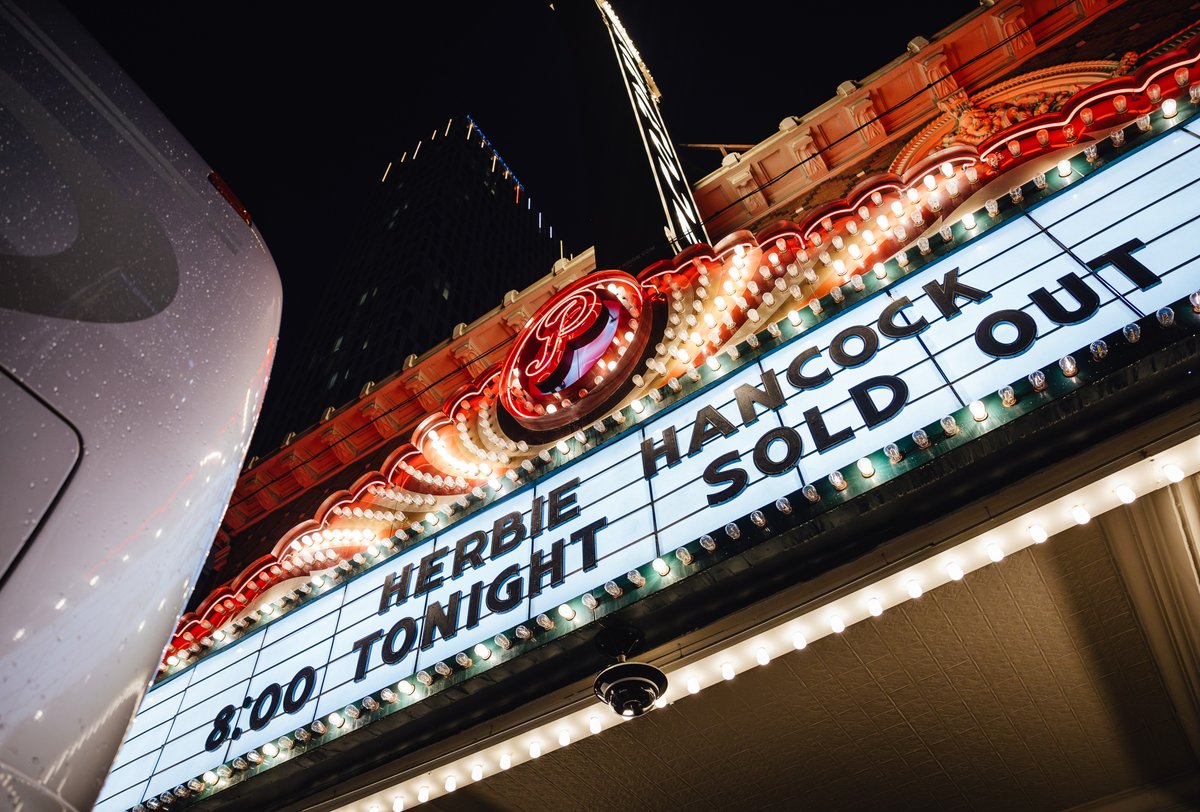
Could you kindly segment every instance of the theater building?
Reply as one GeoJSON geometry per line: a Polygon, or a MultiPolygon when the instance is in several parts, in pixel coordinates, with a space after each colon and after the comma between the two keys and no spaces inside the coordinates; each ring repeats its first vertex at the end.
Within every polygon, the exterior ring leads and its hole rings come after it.
{"type": "Polygon", "coordinates": [[[555,269],[243,473],[223,527],[227,578],[184,616],[102,794],[98,809],[260,808],[370,810],[624,808],[1200,809],[1200,344],[1200,13],[1181,4],[1012,1],[982,7],[804,116],[785,117],[778,132],[692,187],[709,238],[633,273],[596,266],[591,251],[555,269]],[[593,677],[613,660],[595,645],[599,630],[633,627],[645,640],[631,657],[662,669],[670,683],[654,710],[627,720],[594,697],[593,677]]]}

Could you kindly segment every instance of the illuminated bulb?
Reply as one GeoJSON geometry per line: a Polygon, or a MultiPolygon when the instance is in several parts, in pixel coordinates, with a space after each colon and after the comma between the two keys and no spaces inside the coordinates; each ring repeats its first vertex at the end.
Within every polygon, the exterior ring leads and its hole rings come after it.
{"type": "Polygon", "coordinates": [[[726,662],[721,665],[721,673],[724,680],[729,681],[734,679],[735,675],[734,669],[731,663],[726,662]]]}
{"type": "Polygon", "coordinates": [[[667,576],[670,572],[670,568],[666,561],[660,557],[652,561],[652,566],[659,576],[667,576]]]}
{"type": "Polygon", "coordinates": [[[989,558],[994,562],[1000,562],[1004,557],[1004,551],[1000,548],[998,544],[992,543],[987,545],[986,552],[989,558]]]}
{"type": "Polygon", "coordinates": [[[716,371],[720,371],[720,361],[718,357],[714,355],[710,355],[706,360],[706,363],[711,370],[716,371]]]}
{"type": "Polygon", "coordinates": [[[1132,504],[1137,498],[1137,494],[1131,487],[1126,484],[1119,484],[1113,491],[1124,504],[1132,504]]]}
{"type": "Polygon", "coordinates": [[[593,735],[601,733],[602,725],[600,717],[596,715],[589,716],[589,730],[593,735]]]}
{"type": "Polygon", "coordinates": [[[770,661],[770,654],[766,648],[759,646],[756,651],[756,659],[759,665],[767,665],[770,661]]]}
{"type": "Polygon", "coordinates": [[[890,208],[893,214],[898,218],[902,216],[904,212],[903,204],[898,200],[891,202],[890,208]]]}
{"type": "Polygon", "coordinates": [[[829,617],[829,621],[830,627],[832,632],[840,634],[845,631],[845,625],[844,621],[840,615],[835,614],[829,617]]]}
{"type": "Polygon", "coordinates": [[[887,275],[886,266],[881,262],[876,262],[873,269],[875,274],[878,279],[886,279],[887,275]]]}
{"type": "Polygon", "coordinates": [[[659,696],[654,703],[654,707],[659,709],[667,707],[668,702],[665,696],[659,696]]]}
{"type": "Polygon", "coordinates": [[[796,650],[801,650],[805,649],[807,645],[807,641],[804,635],[800,633],[793,634],[792,642],[793,646],[796,650]]]}
{"type": "Polygon", "coordinates": [[[1070,161],[1066,159],[1058,161],[1057,167],[1060,177],[1069,177],[1072,172],[1072,167],[1070,161]]]}
{"type": "Polygon", "coordinates": [[[1043,543],[1048,539],[1048,535],[1046,531],[1041,525],[1034,524],[1027,527],[1027,532],[1034,543],[1039,544],[1043,543]]]}
{"type": "MultiPolygon", "coordinates": [[[[856,243],[851,243],[847,249],[850,256],[856,260],[861,259],[862,255],[862,251],[856,243]]],[[[864,240],[867,234],[871,233],[868,230],[864,235],[864,240]]],[[[867,243],[869,244],[874,241],[873,234],[872,239],[867,243]]]]}
{"type": "Polygon", "coordinates": [[[558,613],[564,620],[569,621],[573,620],[575,618],[576,614],[575,610],[567,604],[562,604],[557,609],[558,613]]]}
{"type": "Polygon", "coordinates": [[[567,747],[571,742],[570,732],[565,728],[559,730],[558,738],[558,742],[561,747],[567,747]]]}
{"type": "Polygon", "coordinates": [[[268,741],[261,749],[263,754],[269,758],[275,758],[279,753],[279,748],[273,743],[268,741]]]}
{"type": "Polygon", "coordinates": [[[701,687],[698,680],[694,677],[689,677],[686,684],[688,692],[693,695],[698,693],[701,687]]]}
{"type": "Polygon", "coordinates": [[[406,681],[403,680],[397,683],[396,690],[405,695],[412,695],[415,690],[415,686],[406,681]]]}
{"type": "Polygon", "coordinates": [[[981,400],[974,400],[969,405],[969,409],[974,421],[981,422],[987,419],[988,413],[986,406],[981,400]]]}
{"type": "Polygon", "coordinates": [[[535,759],[539,758],[542,752],[540,741],[535,740],[529,744],[528,750],[530,758],[535,759]]]}
{"type": "Polygon", "coordinates": [[[393,800],[392,808],[392,812],[403,812],[404,808],[404,801],[402,797],[398,796],[393,800]]]}
{"type": "Polygon", "coordinates": [[[927,189],[931,191],[935,190],[937,187],[937,182],[934,176],[930,174],[923,177],[923,182],[927,189]]]}
{"type": "Polygon", "coordinates": [[[471,775],[471,779],[474,781],[479,781],[483,779],[484,771],[482,764],[476,764],[472,766],[471,775]]]}
{"type": "Polygon", "coordinates": [[[480,643],[475,645],[474,652],[481,660],[485,660],[489,659],[492,653],[489,647],[482,643],[480,643]]]}
{"type": "Polygon", "coordinates": [[[840,259],[833,260],[833,266],[836,273],[841,276],[846,276],[847,270],[844,261],[840,259]]]}
{"type": "Polygon", "coordinates": [[[964,228],[968,230],[973,230],[976,226],[976,220],[973,213],[968,212],[963,215],[961,221],[964,228]]]}
{"type": "Polygon", "coordinates": [[[1076,505],[1071,510],[1072,519],[1079,525],[1085,525],[1090,521],[1091,517],[1090,513],[1082,505],[1076,505]]]}
{"type": "Polygon", "coordinates": [[[420,803],[424,803],[428,801],[430,796],[430,789],[427,785],[423,785],[419,788],[417,796],[420,803]]]}
{"type": "Polygon", "coordinates": [[[1175,483],[1182,481],[1185,475],[1183,471],[1177,466],[1173,464],[1167,464],[1163,466],[1163,472],[1170,482],[1175,483]]]}
{"type": "Polygon", "coordinates": [[[945,570],[948,577],[955,581],[961,580],[964,576],[964,572],[961,566],[957,562],[951,561],[945,565],[945,570]]]}
{"type": "Polygon", "coordinates": [[[790,323],[794,326],[798,327],[801,323],[801,318],[799,314],[796,310],[790,310],[787,314],[788,319],[790,323]]]}
{"type": "Polygon", "coordinates": [[[202,776],[202,780],[206,783],[211,785],[215,785],[219,779],[216,773],[210,770],[205,772],[202,776]]]}
{"type": "Polygon", "coordinates": [[[859,459],[857,462],[857,466],[860,473],[863,477],[872,477],[875,473],[875,469],[870,459],[865,457],[859,459]]]}
{"type": "Polygon", "coordinates": [[[502,770],[507,770],[512,766],[512,761],[510,753],[506,752],[500,755],[499,764],[502,770]]]}
{"type": "Polygon", "coordinates": [[[867,602],[868,611],[872,616],[879,617],[883,612],[883,608],[880,600],[876,597],[870,597],[867,602]]]}
{"type": "Polygon", "coordinates": [[[911,599],[917,599],[921,597],[923,593],[923,589],[918,581],[914,579],[909,579],[906,584],[906,589],[911,599]]]}
{"type": "Polygon", "coordinates": [[[457,780],[455,776],[451,775],[446,778],[444,785],[446,793],[454,792],[457,787],[457,780]]]}
{"type": "Polygon", "coordinates": [[[337,728],[341,728],[345,723],[344,717],[338,712],[333,712],[327,717],[330,724],[337,728]]]}
{"type": "Polygon", "coordinates": [[[940,167],[940,170],[943,175],[948,178],[952,177],[954,174],[954,170],[952,165],[948,162],[944,162],[940,167]]]}
{"type": "Polygon", "coordinates": [[[1162,111],[1164,118],[1172,118],[1176,116],[1177,112],[1177,103],[1175,99],[1171,98],[1163,99],[1162,106],[1162,111]]]}

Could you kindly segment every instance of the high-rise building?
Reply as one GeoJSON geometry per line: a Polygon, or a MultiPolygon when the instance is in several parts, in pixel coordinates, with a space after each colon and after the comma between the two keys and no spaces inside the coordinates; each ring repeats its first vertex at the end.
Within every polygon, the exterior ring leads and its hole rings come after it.
{"type": "Polygon", "coordinates": [[[401,367],[406,356],[420,353],[448,337],[457,323],[468,323],[496,305],[508,291],[520,289],[547,272],[562,250],[552,225],[473,119],[467,116],[450,119],[382,169],[380,178],[366,194],[358,224],[327,283],[320,313],[297,346],[281,345],[252,449],[257,454],[275,449],[287,435],[315,424],[325,409],[339,407],[401,367]]]}

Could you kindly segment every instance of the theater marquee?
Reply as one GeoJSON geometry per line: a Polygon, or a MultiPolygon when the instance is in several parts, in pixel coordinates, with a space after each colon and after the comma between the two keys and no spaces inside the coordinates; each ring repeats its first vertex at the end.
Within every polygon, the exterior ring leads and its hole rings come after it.
{"type": "MultiPolygon", "coordinates": [[[[301,747],[371,714],[395,711],[428,695],[451,673],[462,680],[553,636],[574,630],[616,607],[696,571],[692,560],[715,546],[733,544],[757,511],[813,511],[856,492],[855,482],[903,474],[883,471],[886,464],[952,446],[1054,397],[1056,382],[1104,359],[1114,347],[1137,344],[1142,330],[1171,322],[1176,307],[1200,285],[1200,141],[1195,124],[1176,128],[1095,172],[1080,159],[1041,196],[1028,184],[1030,199],[987,224],[957,223],[952,248],[922,264],[916,249],[891,262],[885,280],[869,274],[849,282],[802,315],[794,312],[737,345],[741,349],[695,373],[704,383],[689,390],[674,385],[623,410],[594,448],[401,550],[233,643],[154,686],[147,695],[97,808],[124,808],[254,751],[260,762],[281,740],[301,747]]],[[[580,329],[576,349],[620,330],[646,330],[650,315],[630,307],[642,320],[611,307],[609,331],[580,329]]],[[[559,386],[579,378],[578,370],[555,373],[542,354],[532,361],[559,386]]],[[[529,421],[554,418],[527,398],[529,421]]],[[[593,308],[604,324],[605,305],[598,299],[593,308]]]]}

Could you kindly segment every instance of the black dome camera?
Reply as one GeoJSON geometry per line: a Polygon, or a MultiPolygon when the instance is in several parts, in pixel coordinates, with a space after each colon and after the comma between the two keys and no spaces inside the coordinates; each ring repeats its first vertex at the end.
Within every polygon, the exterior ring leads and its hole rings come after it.
{"type": "Polygon", "coordinates": [[[665,674],[656,667],[644,663],[623,661],[606,668],[598,676],[594,685],[595,694],[616,712],[626,718],[641,716],[652,708],[660,696],[664,695],[668,684],[665,674]]]}
{"type": "Polygon", "coordinates": [[[641,716],[653,708],[660,697],[664,696],[668,686],[667,676],[659,669],[646,663],[626,661],[626,656],[642,644],[642,636],[639,631],[628,625],[614,623],[603,629],[597,637],[597,647],[608,656],[617,658],[618,662],[604,669],[595,680],[594,690],[598,698],[626,719],[641,716]]]}

